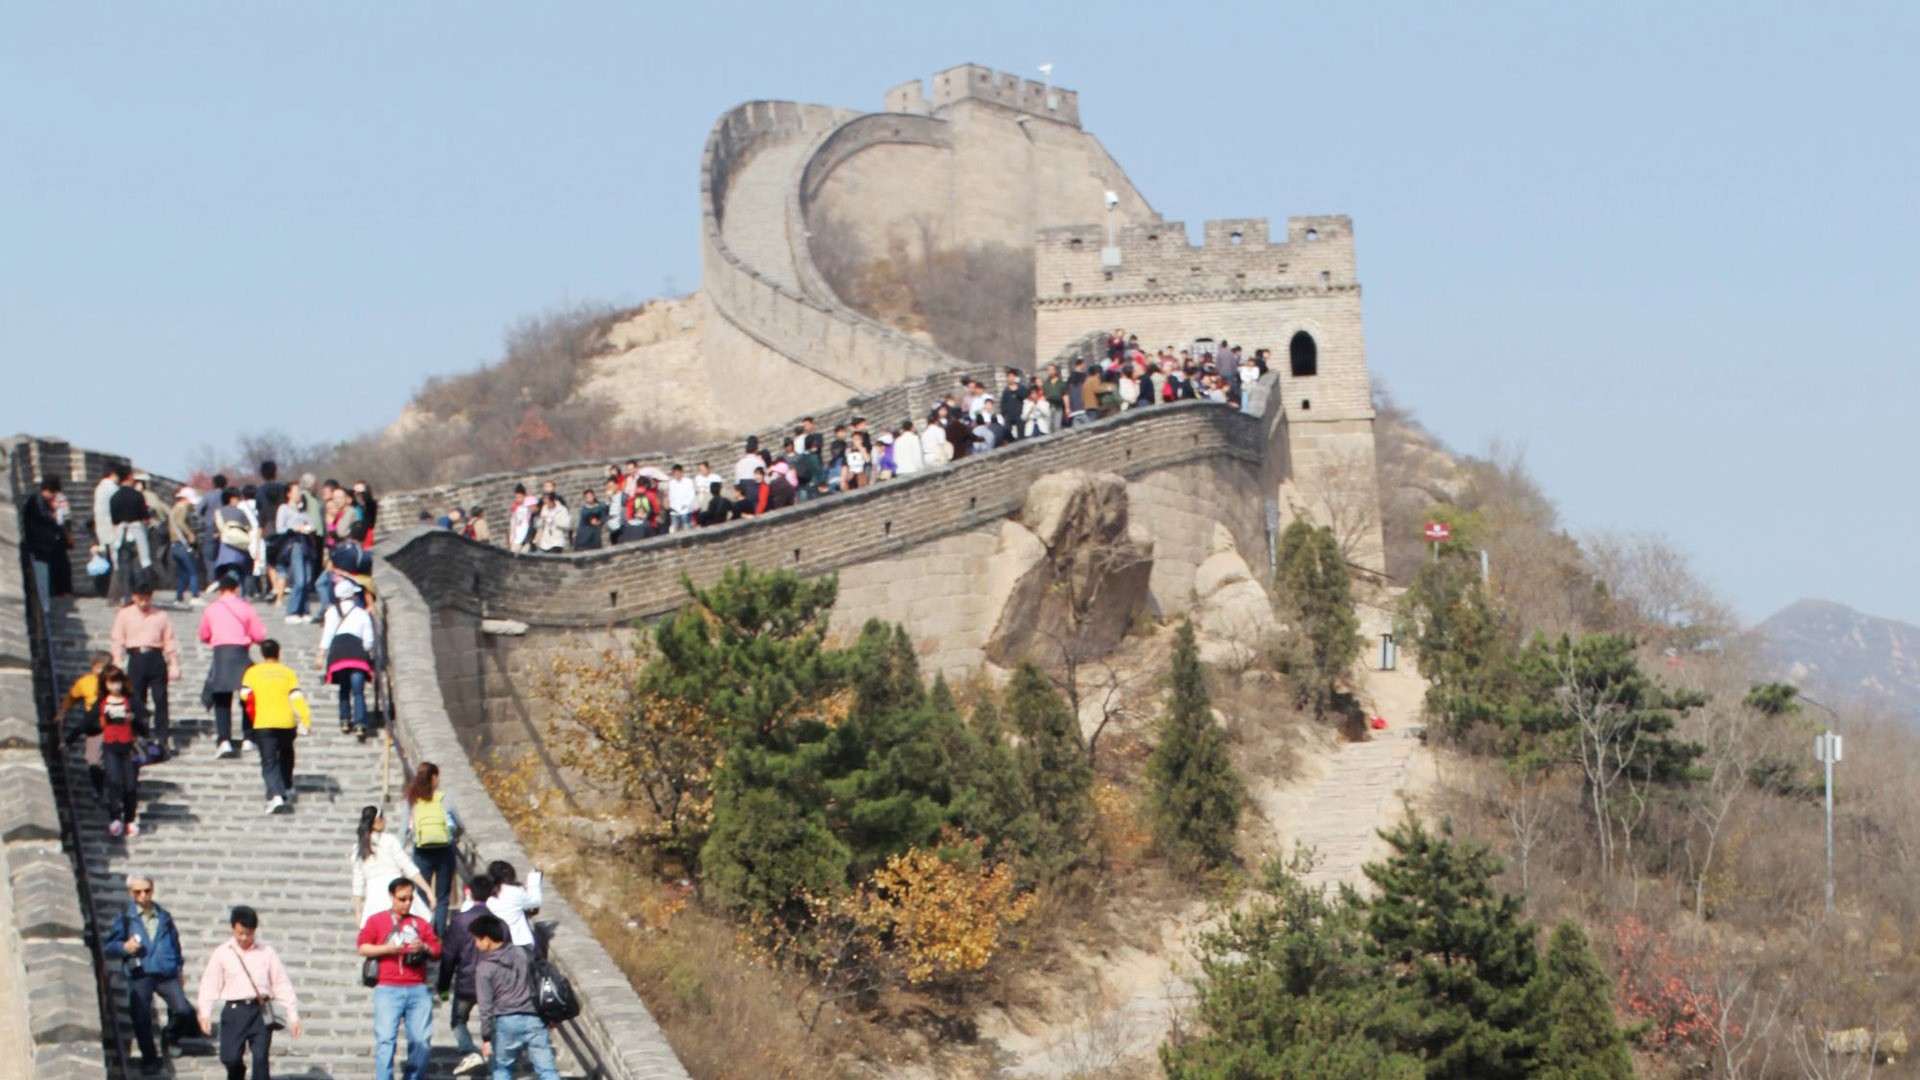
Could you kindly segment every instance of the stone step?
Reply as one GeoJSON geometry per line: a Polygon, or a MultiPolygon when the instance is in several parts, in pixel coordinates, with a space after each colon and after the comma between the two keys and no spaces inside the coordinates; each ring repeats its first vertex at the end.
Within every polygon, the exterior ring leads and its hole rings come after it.
{"type": "MultiPolygon", "coordinates": [[[[310,667],[319,638],[318,625],[286,625],[263,605],[255,605],[301,678],[317,723],[296,745],[296,805],[292,814],[264,815],[264,787],[256,754],[223,760],[212,755],[212,718],[198,700],[213,654],[197,641],[198,608],[168,612],[182,646],[182,670],[171,691],[171,732],[182,748],[174,759],[143,769],[140,786],[142,836],[114,838],[107,833],[108,816],[88,790],[80,746],[71,747],[69,757],[79,811],[80,853],[94,897],[94,917],[103,931],[126,902],[124,879],[130,869],[156,877],[159,901],[175,915],[187,958],[186,991],[192,998],[207,954],[228,938],[227,913],[235,903],[248,903],[261,913],[261,938],[279,951],[300,998],[305,1037],[276,1036],[272,1052],[275,1075],[308,1079],[371,1075],[372,992],[361,984],[352,910],[350,857],[361,806],[380,802],[384,782],[401,783],[397,767],[387,776],[380,740],[363,743],[336,730],[334,696],[310,667]]],[[[61,681],[69,683],[108,639],[113,612],[96,599],[56,610],[55,656],[61,681]]],[[[432,1076],[447,1076],[456,1062],[445,1006],[436,1006],[432,1076]]],[[[225,1069],[211,1056],[186,1056],[169,1062],[170,1075],[197,1080],[225,1077],[225,1069]]],[[[115,1002],[124,1002],[124,980],[116,969],[108,975],[115,1002]]],[[[120,1005],[122,1035],[131,1040],[132,1027],[120,1005]]]]}

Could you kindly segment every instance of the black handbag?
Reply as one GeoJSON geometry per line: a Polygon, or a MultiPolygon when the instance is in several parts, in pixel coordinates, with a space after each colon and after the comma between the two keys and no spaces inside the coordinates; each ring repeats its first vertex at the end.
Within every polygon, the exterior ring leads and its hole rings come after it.
{"type": "Polygon", "coordinates": [[[379,979],[379,959],[375,957],[367,957],[363,959],[361,981],[364,987],[377,987],[379,979]]]}

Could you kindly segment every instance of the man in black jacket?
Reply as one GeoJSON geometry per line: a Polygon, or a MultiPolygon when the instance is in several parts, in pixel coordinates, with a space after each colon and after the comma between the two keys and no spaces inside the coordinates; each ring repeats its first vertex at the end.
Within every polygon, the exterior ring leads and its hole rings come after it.
{"type": "Polygon", "coordinates": [[[110,520],[106,542],[113,569],[108,598],[110,604],[118,606],[127,600],[136,582],[146,582],[151,576],[152,559],[147,527],[152,514],[143,494],[131,481],[131,474],[129,469],[128,474],[109,498],[108,507],[110,520]],[[126,549],[131,544],[136,564],[128,561],[126,549]]]}
{"type": "Polygon", "coordinates": [[[445,1002],[451,990],[452,1002],[450,1021],[456,1047],[463,1057],[453,1070],[456,1076],[478,1070],[486,1060],[473,1040],[468,1021],[476,1002],[475,976],[480,955],[471,932],[473,922],[490,915],[485,903],[493,896],[494,886],[491,878],[483,874],[475,876],[468,881],[468,892],[472,905],[452,916],[447,927],[437,985],[440,997],[445,1002]]]}
{"type": "Polygon", "coordinates": [[[23,545],[29,554],[37,593],[44,612],[50,610],[50,598],[55,595],[66,595],[71,592],[71,570],[68,558],[69,538],[66,527],[58,518],[57,505],[61,490],[61,480],[49,474],[42,480],[38,493],[27,501],[21,512],[23,545]]]}
{"type": "Polygon", "coordinates": [[[999,398],[999,415],[1007,431],[1007,440],[1020,438],[1020,426],[1018,422],[1027,396],[1027,389],[1021,373],[1017,368],[1008,367],[1006,371],[1006,381],[999,398]]]}

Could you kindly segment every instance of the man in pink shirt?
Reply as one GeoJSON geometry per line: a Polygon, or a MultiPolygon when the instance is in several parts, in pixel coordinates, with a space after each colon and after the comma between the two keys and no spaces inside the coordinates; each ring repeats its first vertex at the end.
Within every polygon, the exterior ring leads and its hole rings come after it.
{"type": "Polygon", "coordinates": [[[117,612],[110,633],[110,645],[114,663],[126,671],[137,724],[146,725],[152,719],[150,728],[164,750],[171,752],[169,701],[169,684],[179,678],[180,654],[177,638],[168,616],[153,606],[153,585],[142,580],[133,589],[133,602],[117,612]],[[151,715],[148,706],[149,693],[152,699],[151,715]]]}
{"type": "Polygon", "coordinates": [[[272,947],[256,942],[258,915],[250,906],[235,906],[230,917],[232,940],[212,950],[200,983],[197,1004],[201,1032],[212,1036],[216,1018],[219,1024],[219,1058],[226,1067],[229,1080],[245,1080],[250,1057],[252,1080],[270,1080],[268,1057],[272,1036],[273,1013],[278,1006],[291,1036],[298,1039],[302,1032],[297,999],[283,964],[272,947]]]}
{"type": "MultiPolygon", "coordinates": [[[[251,665],[251,646],[267,639],[264,624],[251,605],[239,596],[239,580],[229,572],[223,572],[217,580],[218,598],[203,611],[198,632],[199,639],[213,647],[213,661],[202,694],[202,703],[213,708],[216,728],[216,757],[232,757],[241,752],[242,744],[232,738],[232,704],[246,671],[251,665]]],[[[244,737],[251,737],[250,723],[242,716],[244,737]]]]}

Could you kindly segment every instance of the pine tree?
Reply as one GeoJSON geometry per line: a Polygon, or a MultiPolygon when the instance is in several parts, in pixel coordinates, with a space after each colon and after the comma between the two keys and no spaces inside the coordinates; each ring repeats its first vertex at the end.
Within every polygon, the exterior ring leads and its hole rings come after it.
{"type": "Polygon", "coordinates": [[[1078,721],[1058,690],[1032,660],[1023,660],[1016,668],[1002,698],[1002,717],[1020,740],[1015,756],[1029,801],[1039,820],[1033,855],[1047,872],[1073,863],[1083,855],[1092,820],[1092,774],[1078,721]]]}
{"type": "Polygon", "coordinates": [[[1225,733],[1215,724],[1190,621],[1183,621],[1176,633],[1173,650],[1170,694],[1156,744],[1148,764],[1149,796],[1156,838],[1167,852],[1179,860],[1210,868],[1224,865],[1231,857],[1245,790],[1231,760],[1225,733]]]}
{"type": "Polygon", "coordinates": [[[826,736],[819,764],[834,830],[852,852],[850,872],[861,879],[889,858],[931,840],[948,820],[959,791],[950,751],[964,731],[955,718],[928,709],[913,645],[903,629],[872,620],[842,660],[855,698],[848,716],[826,736]]]}
{"type": "Polygon", "coordinates": [[[644,689],[659,696],[686,701],[727,726],[727,741],[754,741],[805,715],[837,684],[840,675],[824,642],[828,616],[837,596],[837,579],[831,576],[804,582],[788,570],[759,574],[741,564],[727,569],[712,588],[700,589],[684,581],[691,604],[656,626],[654,640],[656,656],[643,677],[644,689]]]}
{"type": "Polygon", "coordinates": [[[1288,631],[1281,650],[1299,702],[1321,716],[1336,704],[1339,685],[1359,655],[1362,646],[1346,563],[1338,542],[1330,530],[1296,518],[1281,535],[1277,555],[1276,590],[1288,631]]]}
{"type": "Polygon", "coordinates": [[[1364,871],[1378,893],[1368,906],[1367,925],[1371,950],[1400,987],[1415,995],[1418,1017],[1407,1048],[1426,1061],[1428,1077],[1526,1080],[1537,1039],[1530,1017],[1529,985],[1537,972],[1536,928],[1522,918],[1519,897],[1499,891],[1492,882],[1501,869],[1498,859],[1472,841],[1455,841],[1447,825],[1436,835],[1415,820],[1383,835],[1394,852],[1384,863],[1367,866],[1364,871]]]}
{"type": "Polygon", "coordinates": [[[745,914],[757,913],[791,921],[803,920],[807,913],[797,894],[830,895],[844,885],[853,853],[834,834],[818,806],[809,807],[774,789],[730,785],[723,786],[709,837],[702,850],[703,886],[723,906],[745,914]]]}
{"type": "Polygon", "coordinates": [[[1537,984],[1535,1012],[1543,1026],[1534,1076],[1539,1080],[1633,1080],[1632,1062],[1610,1001],[1612,988],[1578,925],[1563,920],[1552,933],[1537,984]]]}
{"type": "Polygon", "coordinates": [[[1264,1080],[1277,1077],[1323,1080],[1422,1080],[1420,1059],[1402,1048],[1401,1031],[1409,1026],[1415,1002],[1411,994],[1395,985],[1368,951],[1365,904],[1351,889],[1333,893],[1307,886],[1299,875],[1306,867],[1298,862],[1292,867],[1269,866],[1265,892],[1200,938],[1193,1023],[1188,1034],[1161,1047],[1160,1058],[1168,1080],[1264,1080]]]}

